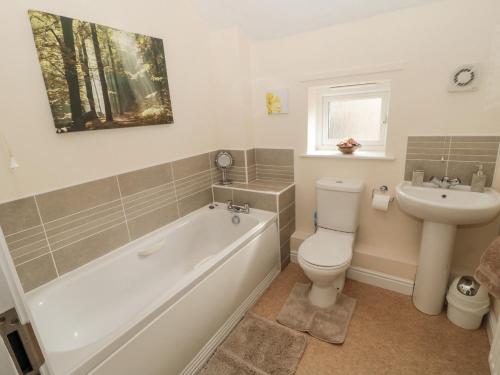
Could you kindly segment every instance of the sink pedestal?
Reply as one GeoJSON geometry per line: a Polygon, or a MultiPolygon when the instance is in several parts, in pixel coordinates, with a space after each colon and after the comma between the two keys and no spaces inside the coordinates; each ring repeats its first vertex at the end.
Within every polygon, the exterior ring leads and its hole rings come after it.
{"type": "Polygon", "coordinates": [[[427,314],[434,315],[438,315],[442,311],[447,290],[451,262],[456,232],[456,225],[450,224],[437,223],[429,221],[424,221],[423,226],[422,238],[420,248],[419,263],[417,271],[413,296],[413,302],[417,309],[427,314]]]}

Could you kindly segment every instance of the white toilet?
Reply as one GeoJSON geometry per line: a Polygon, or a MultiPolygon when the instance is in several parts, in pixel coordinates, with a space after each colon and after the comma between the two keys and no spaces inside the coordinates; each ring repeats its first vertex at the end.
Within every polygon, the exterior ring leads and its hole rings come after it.
{"type": "Polygon", "coordinates": [[[326,177],[316,181],[317,231],[302,243],[298,251],[298,263],[313,284],[308,296],[310,301],[314,305],[325,308],[335,304],[337,296],[343,289],[345,278],[345,273],[351,263],[355,233],[358,227],[361,195],[364,185],[362,180],[326,177]]]}

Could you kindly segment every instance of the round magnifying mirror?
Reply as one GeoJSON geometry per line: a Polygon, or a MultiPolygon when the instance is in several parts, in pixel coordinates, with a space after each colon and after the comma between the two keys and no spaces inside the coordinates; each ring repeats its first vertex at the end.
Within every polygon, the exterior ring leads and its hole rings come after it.
{"type": "Polygon", "coordinates": [[[233,158],[232,158],[231,154],[225,151],[222,151],[217,154],[215,162],[216,162],[217,167],[221,170],[222,174],[222,180],[220,181],[222,185],[227,185],[231,184],[231,180],[228,179],[228,168],[232,166],[233,162],[233,158]]]}
{"type": "Polygon", "coordinates": [[[216,163],[219,168],[225,169],[229,168],[232,165],[233,161],[232,155],[227,152],[223,151],[217,154],[216,159],[216,163]]]}

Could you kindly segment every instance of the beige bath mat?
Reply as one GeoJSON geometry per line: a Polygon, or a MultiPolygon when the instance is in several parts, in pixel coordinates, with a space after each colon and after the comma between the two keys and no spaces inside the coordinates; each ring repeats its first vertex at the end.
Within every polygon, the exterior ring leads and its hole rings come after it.
{"type": "Polygon", "coordinates": [[[305,349],[307,342],[306,336],[249,312],[223,343],[219,347],[213,356],[199,373],[199,375],[288,375],[294,374],[300,359],[305,349]]]}
{"type": "Polygon", "coordinates": [[[307,295],[312,285],[306,284],[296,283],[285,304],[278,315],[277,321],[282,324],[296,330],[306,332],[319,339],[336,344],[340,344],[344,342],[350,321],[355,308],[356,300],[352,298],[342,294],[338,296],[336,304],[331,308],[325,309],[314,306],[309,302],[307,295]]]}

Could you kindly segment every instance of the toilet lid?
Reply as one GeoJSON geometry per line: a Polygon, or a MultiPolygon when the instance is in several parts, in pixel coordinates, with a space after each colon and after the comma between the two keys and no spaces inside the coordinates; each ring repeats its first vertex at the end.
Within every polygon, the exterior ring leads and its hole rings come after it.
{"type": "Polygon", "coordinates": [[[354,233],[348,233],[319,228],[317,232],[305,240],[299,248],[299,255],[302,259],[311,264],[322,267],[337,267],[349,262],[352,257],[352,248],[354,237],[354,233]]]}

